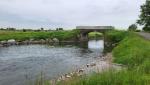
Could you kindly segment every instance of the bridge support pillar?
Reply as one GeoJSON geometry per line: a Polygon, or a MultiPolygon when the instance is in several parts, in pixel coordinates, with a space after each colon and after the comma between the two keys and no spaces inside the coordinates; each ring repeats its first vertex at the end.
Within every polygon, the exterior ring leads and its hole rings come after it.
{"type": "Polygon", "coordinates": [[[88,41],[89,39],[88,40],[88,35],[87,34],[85,35],[81,33],[80,36],[80,42],[88,41]]]}

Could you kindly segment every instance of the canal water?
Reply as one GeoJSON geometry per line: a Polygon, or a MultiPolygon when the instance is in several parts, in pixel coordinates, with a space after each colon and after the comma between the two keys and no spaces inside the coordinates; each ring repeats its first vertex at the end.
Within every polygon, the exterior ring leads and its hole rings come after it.
{"type": "Polygon", "coordinates": [[[64,74],[72,71],[78,68],[83,65],[85,65],[96,60],[102,54],[104,46],[103,45],[103,40],[90,40],[88,43],[88,48],[83,48],[76,46],[55,46],[57,47],[46,45],[26,45],[16,46],[4,47],[0,47],[0,85],[26,85],[29,83],[33,83],[31,82],[36,80],[41,72],[45,77],[47,79],[52,79],[56,78],[62,74],[64,74]]]}

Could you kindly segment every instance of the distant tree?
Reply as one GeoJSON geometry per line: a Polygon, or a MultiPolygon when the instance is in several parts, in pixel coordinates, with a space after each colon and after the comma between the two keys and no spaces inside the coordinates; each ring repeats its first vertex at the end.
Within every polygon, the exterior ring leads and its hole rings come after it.
{"type": "Polygon", "coordinates": [[[56,31],[63,30],[63,28],[56,28],[56,31]]]}
{"type": "Polygon", "coordinates": [[[129,26],[128,30],[131,31],[136,31],[137,29],[137,25],[135,24],[133,24],[129,26]]]}
{"type": "Polygon", "coordinates": [[[58,29],[60,28],[56,28],[56,31],[60,30],[58,29]]]}
{"type": "Polygon", "coordinates": [[[145,4],[141,6],[141,13],[139,17],[140,19],[136,22],[139,24],[144,26],[143,29],[145,31],[150,31],[150,0],[146,0],[146,3],[145,4]]]}
{"type": "Polygon", "coordinates": [[[16,28],[8,27],[7,30],[14,31],[16,30],[16,28]]]}
{"type": "Polygon", "coordinates": [[[63,30],[63,28],[59,28],[59,30],[63,30]]]}
{"type": "Polygon", "coordinates": [[[4,28],[0,28],[0,30],[4,30],[4,28]]]}
{"type": "Polygon", "coordinates": [[[42,30],[40,29],[38,29],[33,31],[37,32],[40,32],[42,30]]]}
{"type": "Polygon", "coordinates": [[[45,30],[43,29],[45,28],[41,28],[41,31],[45,30]]]}
{"type": "Polygon", "coordinates": [[[22,29],[23,33],[24,32],[28,31],[26,29],[22,29]]]}

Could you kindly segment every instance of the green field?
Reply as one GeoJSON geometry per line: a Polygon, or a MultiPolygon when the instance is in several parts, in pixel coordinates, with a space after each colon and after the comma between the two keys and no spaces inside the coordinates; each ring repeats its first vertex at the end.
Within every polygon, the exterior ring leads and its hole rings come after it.
{"type": "Polygon", "coordinates": [[[55,31],[41,32],[43,31],[39,32],[35,32],[31,31],[26,32],[16,31],[0,31],[0,41],[5,40],[14,39],[18,41],[22,41],[32,39],[36,40],[43,39],[52,38],[50,39],[56,38],[60,40],[67,40],[76,38],[78,33],[80,33],[76,30],[71,30],[73,31],[55,31]]]}

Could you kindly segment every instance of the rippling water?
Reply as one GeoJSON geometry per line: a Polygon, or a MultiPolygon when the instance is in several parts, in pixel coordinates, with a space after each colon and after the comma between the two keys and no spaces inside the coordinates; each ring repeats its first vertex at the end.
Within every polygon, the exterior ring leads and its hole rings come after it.
{"type": "Polygon", "coordinates": [[[102,40],[98,40],[98,41],[93,40],[88,42],[88,49],[85,49],[73,46],[72,47],[68,46],[60,47],[54,47],[46,45],[25,45],[19,46],[1,47],[0,50],[0,85],[25,85],[29,80],[33,80],[37,78],[37,77],[42,71],[45,75],[45,77],[50,79],[55,78],[61,75],[62,74],[67,73],[74,70],[82,65],[84,65],[95,60],[96,60],[96,58],[100,56],[103,50],[103,42],[102,40]]]}

